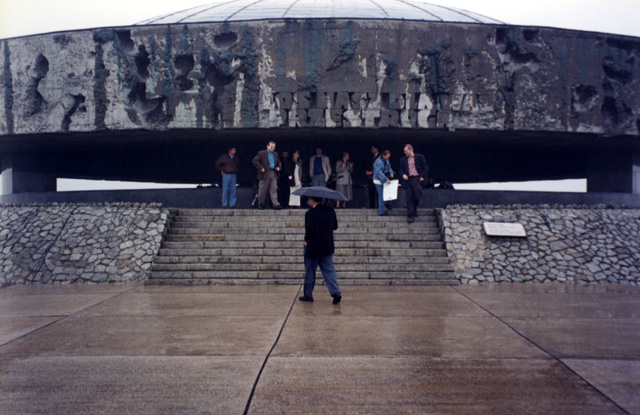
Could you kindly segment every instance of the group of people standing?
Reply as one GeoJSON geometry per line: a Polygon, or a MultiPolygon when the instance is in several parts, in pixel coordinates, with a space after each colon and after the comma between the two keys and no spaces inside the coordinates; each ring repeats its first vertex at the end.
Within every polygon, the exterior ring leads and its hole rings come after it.
{"type": "MultiPolygon", "coordinates": [[[[267,202],[267,195],[274,209],[282,209],[286,207],[301,208],[301,198],[293,193],[303,185],[303,165],[299,150],[295,150],[290,159],[288,151],[283,151],[280,155],[275,151],[276,145],[275,141],[270,141],[264,150],[259,151],[252,161],[258,172],[258,207],[264,209],[267,202]]],[[[222,175],[222,208],[235,208],[237,200],[236,191],[237,174],[239,170],[239,162],[236,152],[236,148],[230,148],[227,153],[223,154],[216,160],[215,165],[222,175]]],[[[342,159],[335,164],[335,178],[336,190],[343,194],[347,200],[342,203],[342,208],[346,207],[346,202],[353,199],[353,182],[352,178],[353,168],[349,153],[344,152],[342,159]]],[[[315,155],[309,159],[309,175],[312,185],[326,187],[333,173],[329,157],[322,154],[322,147],[317,147],[315,155]]],[[[335,207],[340,207],[339,201],[335,207]]]]}
{"type": "MultiPolygon", "coordinates": [[[[407,223],[413,223],[418,214],[417,211],[422,195],[422,184],[426,183],[428,172],[428,166],[423,155],[415,153],[412,144],[406,144],[403,149],[405,156],[400,160],[399,176],[402,186],[405,190],[405,198],[407,210],[407,223]]],[[[370,207],[378,205],[378,212],[380,216],[387,216],[391,207],[389,203],[384,201],[384,184],[390,184],[392,179],[395,179],[396,175],[389,162],[391,155],[390,150],[384,150],[381,154],[376,146],[372,146],[369,167],[366,173],[371,179],[371,183],[369,190],[370,207]]]]}
{"type": "MultiPolygon", "coordinates": [[[[271,140],[264,150],[259,151],[252,161],[258,172],[259,183],[257,200],[259,208],[264,209],[268,195],[273,209],[282,209],[286,207],[301,207],[301,198],[293,193],[303,185],[303,164],[298,150],[294,151],[290,159],[287,151],[282,151],[282,159],[275,150],[277,144],[271,140]]],[[[342,202],[342,208],[346,207],[347,201],[353,200],[353,163],[348,152],[344,152],[341,160],[337,161],[333,171],[329,157],[324,155],[321,147],[316,147],[316,154],[309,159],[309,175],[312,185],[326,187],[331,177],[335,180],[336,190],[345,196],[346,201],[342,202]]],[[[401,158],[398,177],[405,191],[408,223],[414,222],[422,195],[422,184],[427,181],[428,166],[423,155],[415,153],[411,143],[404,146],[405,157],[401,158]]],[[[377,206],[379,215],[386,216],[391,208],[390,204],[384,201],[384,186],[397,177],[389,162],[391,155],[389,150],[379,151],[375,144],[371,149],[371,156],[365,173],[369,179],[369,200],[371,209],[377,206]]],[[[230,148],[228,152],[219,157],[215,163],[216,167],[222,174],[222,208],[233,208],[236,204],[236,176],[239,170],[239,162],[235,148],[230,148]]],[[[335,207],[341,207],[339,200],[335,207]]]]}

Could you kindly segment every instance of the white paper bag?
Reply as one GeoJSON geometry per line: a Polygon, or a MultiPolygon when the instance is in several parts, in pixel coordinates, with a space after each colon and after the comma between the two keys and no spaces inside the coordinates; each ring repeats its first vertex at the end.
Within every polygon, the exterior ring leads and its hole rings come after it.
{"type": "Polygon", "coordinates": [[[391,180],[390,183],[385,183],[383,186],[383,199],[385,202],[388,201],[396,200],[397,198],[398,189],[399,185],[399,181],[397,180],[391,180]]]}

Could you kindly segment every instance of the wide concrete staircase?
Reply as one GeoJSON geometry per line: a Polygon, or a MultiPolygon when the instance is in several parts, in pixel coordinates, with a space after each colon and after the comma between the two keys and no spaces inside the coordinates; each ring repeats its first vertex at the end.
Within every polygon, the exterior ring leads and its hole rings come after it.
{"type": "MultiPolygon", "coordinates": [[[[179,210],[169,227],[169,231],[156,258],[147,284],[174,284],[181,285],[270,283],[275,284],[301,284],[304,278],[303,245],[305,210],[179,210]]],[[[407,224],[404,209],[400,212],[393,211],[389,217],[380,217],[375,210],[337,210],[339,229],[334,233],[336,249],[334,260],[339,283],[343,285],[458,285],[444,245],[435,210],[421,210],[420,215],[412,225],[407,224]]],[[[323,281],[318,268],[317,283],[323,281]]]]}

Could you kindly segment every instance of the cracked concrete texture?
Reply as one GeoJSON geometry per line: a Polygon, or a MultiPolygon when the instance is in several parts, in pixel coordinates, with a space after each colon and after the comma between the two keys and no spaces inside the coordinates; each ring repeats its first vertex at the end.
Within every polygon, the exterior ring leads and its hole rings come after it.
{"type": "Polygon", "coordinates": [[[324,128],[396,128],[411,129],[440,128],[563,132],[638,135],[640,122],[640,76],[633,62],[640,49],[640,41],[636,38],[544,28],[423,22],[323,19],[107,28],[7,39],[0,42],[0,66],[2,70],[0,94],[0,131],[2,135],[126,129],[152,129],[213,128],[220,129],[317,127],[324,128]]]}
{"type": "Polygon", "coordinates": [[[324,286],[318,286],[314,304],[298,302],[299,286],[241,286],[165,287],[115,284],[109,285],[13,286],[0,289],[0,310],[11,310],[12,316],[0,315],[0,413],[23,414],[58,413],[72,414],[143,413],[201,414],[310,414],[348,413],[353,414],[640,414],[638,394],[640,371],[637,349],[639,338],[640,287],[602,286],[504,284],[454,287],[343,287],[343,303],[334,307],[324,286]]]}

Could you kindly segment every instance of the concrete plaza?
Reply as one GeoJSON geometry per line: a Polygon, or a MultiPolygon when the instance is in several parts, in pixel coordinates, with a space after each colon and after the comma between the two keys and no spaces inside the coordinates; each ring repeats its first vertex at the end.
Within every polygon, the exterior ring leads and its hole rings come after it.
{"type": "Polygon", "coordinates": [[[343,287],[343,304],[333,306],[324,286],[316,286],[315,303],[299,303],[300,286],[218,286],[196,287],[121,285],[15,286],[0,288],[0,414],[435,414],[577,414],[640,414],[640,286],[497,285],[440,287],[343,287]]]}

